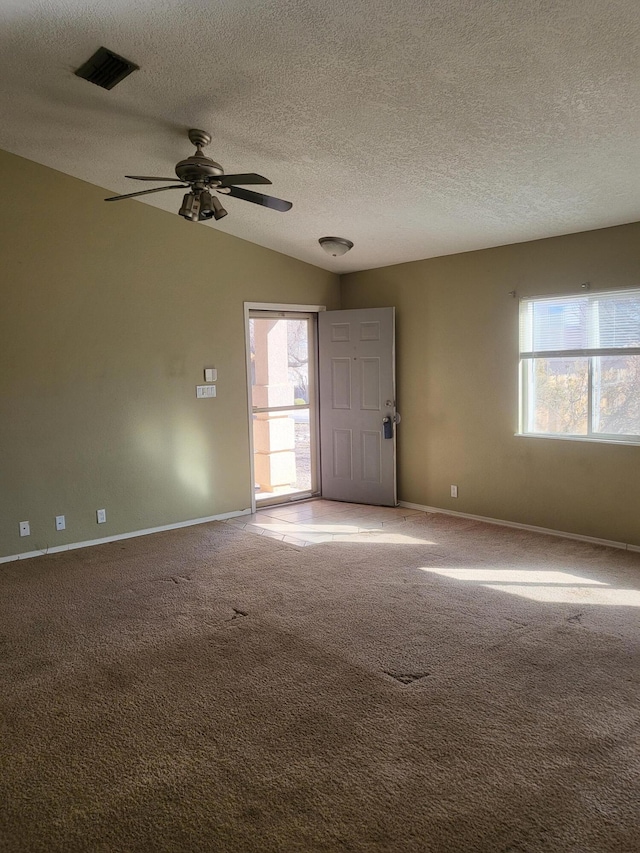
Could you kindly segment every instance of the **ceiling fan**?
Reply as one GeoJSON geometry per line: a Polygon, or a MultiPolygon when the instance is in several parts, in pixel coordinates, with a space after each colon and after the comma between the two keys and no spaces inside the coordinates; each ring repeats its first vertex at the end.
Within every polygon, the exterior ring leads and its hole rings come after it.
{"type": "Polygon", "coordinates": [[[191,129],[188,133],[189,139],[196,147],[196,152],[191,156],[177,163],[175,169],[177,180],[173,178],[138,176],[124,176],[130,179],[145,181],[171,181],[170,185],[108,198],[104,201],[114,201],[172,189],[188,188],[178,214],[190,221],[206,221],[211,219],[220,220],[228,213],[217,198],[210,190],[283,212],[290,210],[293,203],[278,198],[244,189],[240,185],[269,185],[271,181],[257,174],[251,173],[225,175],[222,166],[203,154],[202,149],[210,143],[211,135],[203,130],[191,129]]]}

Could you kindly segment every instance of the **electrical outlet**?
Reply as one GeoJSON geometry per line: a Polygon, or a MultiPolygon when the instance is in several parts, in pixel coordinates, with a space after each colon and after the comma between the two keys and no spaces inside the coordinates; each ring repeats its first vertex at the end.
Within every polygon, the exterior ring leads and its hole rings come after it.
{"type": "Polygon", "coordinates": [[[19,529],[21,537],[30,536],[30,525],[29,521],[24,521],[19,523],[19,529]]]}
{"type": "Polygon", "coordinates": [[[106,521],[106,509],[99,509],[96,511],[97,523],[105,523],[106,521]]]}
{"type": "Polygon", "coordinates": [[[458,486],[452,484],[450,488],[450,493],[452,498],[457,498],[458,496],[458,486]]]}
{"type": "Polygon", "coordinates": [[[55,521],[56,531],[63,531],[66,527],[66,523],[64,514],[59,516],[56,516],[55,521]]]}

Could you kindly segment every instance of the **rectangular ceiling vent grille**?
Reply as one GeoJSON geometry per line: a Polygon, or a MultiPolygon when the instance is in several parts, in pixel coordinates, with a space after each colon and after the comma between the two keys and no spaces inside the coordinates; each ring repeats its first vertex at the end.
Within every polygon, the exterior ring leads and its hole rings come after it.
{"type": "Polygon", "coordinates": [[[110,90],[132,72],[138,70],[138,66],[101,46],[93,56],[76,71],[76,75],[106,89],[110,90]]]}

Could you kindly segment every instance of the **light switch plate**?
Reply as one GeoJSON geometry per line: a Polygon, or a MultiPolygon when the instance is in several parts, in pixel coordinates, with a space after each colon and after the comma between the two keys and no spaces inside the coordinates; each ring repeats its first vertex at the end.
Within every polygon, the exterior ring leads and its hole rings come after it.
{"type": "Polygon", "coordinates": [[[213,368],[204,368],[204,378],[205,382],[213,382],[217,381],[217,369],[213,368]]]}
{"type": "Polygon", "coordinates": [[[216,386],[200,385],[196,387],[196,394],[197,398],[201,399],[210,398],[216,397],[216,386]]]}

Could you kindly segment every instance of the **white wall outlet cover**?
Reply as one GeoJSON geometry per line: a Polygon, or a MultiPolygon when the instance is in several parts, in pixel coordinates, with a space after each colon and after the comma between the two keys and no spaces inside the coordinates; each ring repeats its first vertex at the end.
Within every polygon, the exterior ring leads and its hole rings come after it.
{"type": "Polygon", "coordinates": [[[198,385],[196,388],[196,395],[198,399],[212,398],[216,397],[216,386],[198,385]]]}
{"type": "Polygon", "coordinates": [[[457,485],[451,485],[451,497],[453,498],[457,498],[458,496],[458,489],[457,485]]]}
{"type": "Polygon", "coordinates": [[[21,537],[30,535],[30,525],[29,521],[24,521],[19,523],[19,529],[21,537]]]}
{"type": "Polygon", "coordinates": [[[60,531],[65,529],[66,525],[65,515],[59,515],[61,516],[56,516],[55,521],[56,530],[60,531]]]}
{"type": "Polygon", "coordinates": [[[204,376],[205,382],[215,382],[217,379],[217,369],[213,368],[204,368],[204,376]]]}
{"type": "Polygon", "coordinates": [[[106,521],[106,509],[99,509],[96,511],[97,523],[105,523],[106,521]]]}

